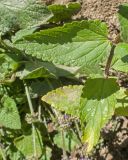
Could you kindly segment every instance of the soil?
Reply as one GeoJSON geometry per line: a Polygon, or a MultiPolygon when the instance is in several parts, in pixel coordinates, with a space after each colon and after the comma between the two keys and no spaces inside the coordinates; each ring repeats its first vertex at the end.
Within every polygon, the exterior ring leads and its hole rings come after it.
{"type": "MultiPolygon", "coordinates": [[[[124,117],[117,117],[113,119],[112,119],[108,125],[102,130],[102,137],[101,135],[102,143],[98,144],[91,156],[86,159],[95,160],[128,160],[128,118],[124,117]]],[[[119,32],[119,25],[117,17],[118,6],[121,4],[128,2],[128,0],[46,0],[48,5],[49,4],[54,4],[52,3],[59,4],[66,4],[70,2],[80,2],[82,7],[81,8],[80,12],[73,18],[78,19],[100,19],[101,21],[105,21],[108,25],[109,30],[112,37],[112,38],[116,37],[119,32]]]]}

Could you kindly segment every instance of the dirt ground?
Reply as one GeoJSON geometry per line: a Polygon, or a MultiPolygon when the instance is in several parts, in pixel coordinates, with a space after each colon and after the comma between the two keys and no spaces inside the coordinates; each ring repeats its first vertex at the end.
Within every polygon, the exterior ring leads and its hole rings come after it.
{"type": "MultiPolygon", "coordinates": [[[[108,125],[103,129],[102,134],[103,142],[99,145],[97,147],[91,157],[89,157],[89,160],[128,160],[128,118],[124,117],[119,117],[112,119],[108,125]]],[[[99,19],[106,22],[108,25],[110,33],[111,36],[114,37],[118,34],[119,30],[119,25],[117,17],[118,6],[121,4],[128,2],[128,0],[46,0],[48,4],[54,4],[52,3],[61,4],[66,4],[70,2],[80,2],[82,6],[80,11],[75,17],[75,19],[79,18],[88,19],[99,19]]]]}

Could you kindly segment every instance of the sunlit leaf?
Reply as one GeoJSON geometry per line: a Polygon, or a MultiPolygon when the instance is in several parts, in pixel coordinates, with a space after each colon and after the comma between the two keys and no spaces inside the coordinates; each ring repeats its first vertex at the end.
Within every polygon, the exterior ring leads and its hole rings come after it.
{"type": "Polygon", "coordinates": [[[112,116],[113,115],[115,110],[116,100],[115,94],[119,89],[119,88],[116,82],[116,79],[111,79],[113,78],[107,79],[98,78],[94,79],[88,79],[85,84],[82,95],[81,100],[81,112],[80,119],[81,117],[82,126],[86,121],[86,127],[83,126],[84,133],[83,134],[83,142],[86,143],[87,143],[87,150],[88,152],[92,150],[93,146],[95,146],[99,140],[101,128],[105,127],[104,126],[112,116]]]}

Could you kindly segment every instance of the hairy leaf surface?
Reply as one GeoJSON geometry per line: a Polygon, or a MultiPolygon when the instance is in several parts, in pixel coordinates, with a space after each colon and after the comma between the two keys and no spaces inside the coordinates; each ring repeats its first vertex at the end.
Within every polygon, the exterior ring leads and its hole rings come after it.
{"type": "Polygon", "coordinates": [[[116,98],[114,94],[120,89],[116,83],[116,79],[106,79],[98,78],[96,79],[88,79],[85,84],[82,95],[81,100],[81,119],[82,125],[85,121],[87,124],[85,129],[83,125],[83,129],[84,130],[83,137],[83,142],[86,143],[87,143],[87,151],[89,151],[94,147],[92,146],[96,145],[100,136],[100,133],[101,129],[108,121],[114,113],[115,109],[116,102],[116,98]]]}
{"type": "Polygon", "coordinates": [[[33,26],[36,26],[41,24],[45,22],[50,18],[51,18],[51,12],[47,9],[45,5],[43,5],[41,1],[37,0],[22,0],[24,1],[18,0],[0,0],[0,15],[1,19],[0,24],[0,32],[4,32],[3,33],[7,32],[11,30],[16,30],[20,28],[25,28],[33,26]]]}
{"type": "Polygon", "coordinates": [[[99,21],[82,21],[80,22],[75,22],[67,24],[62,27],[57,27],[50,29],[40,31],[25,37],[24,36],[24,40],[16,43],[15,46],[19,49],[23,50],[26,54],[31,55],[38,58],[43,60],[44,61],[50,61],[54,63],[63,65],[72,66],[84,67],[86,69],[91,72],[91,67],[89,66],[93,66],[93,70],[97,68],[97,73],[99,69],[99,64],[106,60],[109,54],[110,48],[111,48],[109,40],[107,38],[108,32],[106,24],[99,21]]]}
{"type": "Polygon", "coordinates": [[[7,96],[3,97],[1,101],[2,101],[2,105],[0,107],[0,125],[8,128],[15,129],[20,129],[21,127],[20,117],[19,115],[15,101],[11,98],[7,96]]]}

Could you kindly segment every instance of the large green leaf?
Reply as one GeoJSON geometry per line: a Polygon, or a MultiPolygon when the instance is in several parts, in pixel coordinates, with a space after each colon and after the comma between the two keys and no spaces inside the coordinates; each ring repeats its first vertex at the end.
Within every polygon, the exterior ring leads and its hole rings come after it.
{"type": "Polygon", "coordinates": [[[48,92],[48,94],[42,97],[42,100],[59,110],[61,111],[65,111],[67,113],[72,115],[76,117],[76,116],[79,117],[79,112],[80,112],[79,108],[80,102],[80,94],[81,96],[83,86],[79,85],[75,85],[73,86],[65,86],[52,91],[48,92]]]}
{"type": "Polygon", "coordinates": [[[45,5],[43,5],[41,1],[37,0],[26,0],[22,1],[18,0],[0,0],[0,15],[1,19],[0,24],[0,32],[2,32],[4,33],[8,31],[13,30],[20,28],[25,28],[33,26],[36,26],[41,24],[45,22],[50,18],[51,18],[51,12],[47,9],[45,5]]]}
{"type": "Polygon", "coordinates": [[[8,128],[15,129],[20,129],[21,127],[20,117],[19,115],[15,101],[11,98],[7,96],[4,96],[1,101],[2,101],[2,105],[0,107],[0,125],[8,128]]]}
{"type": "MultiPolygon", "coordinates": [[[[22,135],[22,136],[15,139],[14,142],[15,145],[18,149],[26,158],[26,159],[28,158],[32,158],[34,154],[33,139],[33,135],[31,134],[29,135],[22,135]]],[[[36,149],[37,157],[39,158],[41,156],[42,152],[43,145],[41,137],[41,133],[37,130],[35,132],[35,139],[36,149]]]]}
{"type": "Polygon", "coordinates": [[[124,42],[128,42],[128,4],[124,4],[119,6],[119,11],[118,15],[120,24],[121,34],[121,38],[124,42]]]}
{"type": "Polygon", "coordinates": [[[84,67],[85,71],[86,69],[91,72],[91,67],[93,68],[92,70],[99,71],[99,63],[101,63],[105,61],[109,54],[111,46],[110,47],[110,42],[107,38],[108,34],[108,32],[106,24],[99,21],[80,21],[82,22],[77,22],[69,23],[61,27],[57,27],[50,29],[40,31],[25,37],[24,36],[24,40],[18,42],[14,45],[19,49],[20,49],[26,53],[27,54],[36,57],[45,61],[50,61],[54,63],[59,64],[70,66],[73,66],[84,67]]]}
{"type": "Polygon", "coordinates": [[[115,54],[113,59],[112,62],[111,67],[116,70],[118,71],[127,72],[128,72],[128,44],[124,43],[119,43],[116,48],[115,50],[115,54]]]}
{"type": "Polygon", "coordinates": [[[70,20],[72,16],[72,15],[76,13],[80,10],[81,6],[79,3],[70,3],[67,5],[61,5],[55,4],[48,6],[48,9],[52,12],[54,16],[48,21],[52,22],[56,22],[54,23],[70,20]]]}
{"type": "Polygon", "coordinates": [[[86,143],[87,143],[87,151],[89,152],[97,143],[100,136],[100,132],[102,127],[104,127],[104,126],[112,116],[113,115],[115,110],[116,100],[115,94],[119,89],[119,88],[116,82],[116,79],[111,79],[113,78],[107,79],[98,78],[96,79],[88,79],[85,84],[85,86],[83,90],[83,93],[81,97],[81,114],[80,116],[82,124],[85,122],[87,123],[86,125],[86,129],[83,125],[84,134],[83,132],[83,142],[86,143]]]}

